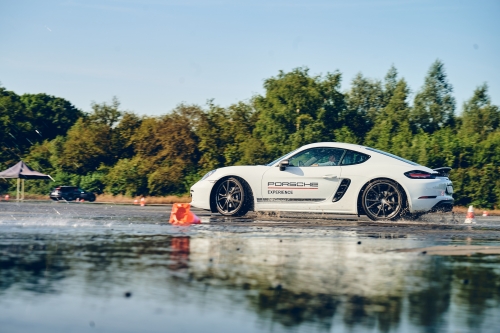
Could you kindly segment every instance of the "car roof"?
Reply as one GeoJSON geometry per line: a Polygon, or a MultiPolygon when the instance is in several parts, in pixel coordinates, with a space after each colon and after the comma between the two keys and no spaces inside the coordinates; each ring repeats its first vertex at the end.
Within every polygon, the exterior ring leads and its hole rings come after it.
{"type": "Polygon", "coordinates": [[[300,149],[305,148],[325,147],[326,146],[331,147],[342,148],[354,150],[361,150],[366,148],[368,147],[356,144],[339,142],[316,142],[318,143],[313,143],[299,147],[302,148],[300,149]]]}
{"type": "MultiPolygon", "coordinates": [[[[378,160],[387,160],[392,162],[390,163],[401,163],[421,166],[414,162],[405,159],[395,155],[391,157],[390,154],[377,150],[373,148],[361,145],[349,143],[337,142],[331,141],[333,142],[320,142],[308,144],[300,147],[298,150],[303,151],[307,149],[321,147],[329,147],[336,148],[347,149],[367,154],[373,157],[374,153],[378,160]],[[396,159],[393,158],[396,157],[396,159]]],[[[279,160],[274,161],[279,163],[279,160]]],[[[272,164],[275,165],[275,163],[272,164]]]]}

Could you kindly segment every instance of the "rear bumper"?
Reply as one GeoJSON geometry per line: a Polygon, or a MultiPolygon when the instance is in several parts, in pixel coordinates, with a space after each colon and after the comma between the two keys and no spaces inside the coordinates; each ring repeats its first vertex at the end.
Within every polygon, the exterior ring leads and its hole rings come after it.
{"type": "Polygon", "coordinates": [[[402,179],[401,182],[405,188],[406,193],[407,193],[410,206],[410,213],[417,213],[421,212],[423,213],[431,211],[450,211],[454,205],[452,184],[447,178],[435,178],[437,179],[421,180],[412,180],[402,179]]]}
{"type": "Polygon", "coordinates": [[[439,202],[435,205],[433,207],[431,210],[431,212],[448,212],[452,211],[454,204],[454,200],[452,199],[446,199],[448,200],[443,200],[439,202]]]}

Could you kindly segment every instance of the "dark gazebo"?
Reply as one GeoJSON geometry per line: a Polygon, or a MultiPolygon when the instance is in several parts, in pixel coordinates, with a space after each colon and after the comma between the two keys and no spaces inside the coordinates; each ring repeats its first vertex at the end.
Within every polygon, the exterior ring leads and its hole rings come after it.
{"type": "Polygon", "coordinates": [[[22,160],[15,165],[1,172],[0,173],[0,178],[17,178],[17,193],[16,200],[24,200],[24,179],[51,179],[53,180],[51,176],[35,171],[29,168],[22,160]],[[22,187],[20,191],[21,183],[22,179],[22,187]],[[22,193],[20,198],[20,192],[22,193]]]}

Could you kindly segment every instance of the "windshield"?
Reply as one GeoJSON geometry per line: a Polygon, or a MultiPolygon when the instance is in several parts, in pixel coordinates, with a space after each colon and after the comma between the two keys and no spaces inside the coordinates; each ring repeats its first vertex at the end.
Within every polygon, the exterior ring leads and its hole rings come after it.
{"type": "Polygon", "coordinates": [[[296,149],[292,151],[281,157],[280,157],[277,159],[267,164],[267,166],[271,166],[278,162],[279,161],[283,159],[284,159],[289,156],[293,153],[299,149],[296,149]]]}
{"type": "Polygon", "coordinates": [[[401,157],[388,153],[383,151],[372,148],[367,147],[366,149],[372,151],[388,156],[404,162],[415,166],[419,165],[419,164],[405,159],[401,157]]]}

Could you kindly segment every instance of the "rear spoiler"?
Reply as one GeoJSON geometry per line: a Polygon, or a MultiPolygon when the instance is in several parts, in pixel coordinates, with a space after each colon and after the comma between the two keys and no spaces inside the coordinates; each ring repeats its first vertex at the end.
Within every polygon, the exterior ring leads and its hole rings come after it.
{"type": "Polygon", "coordinates": [[[432,169],[438,173],[438,176],[443,177],[448,177],[450,172],[453,169],[450,167],[439,167],[441,168],[432,169]]]}

